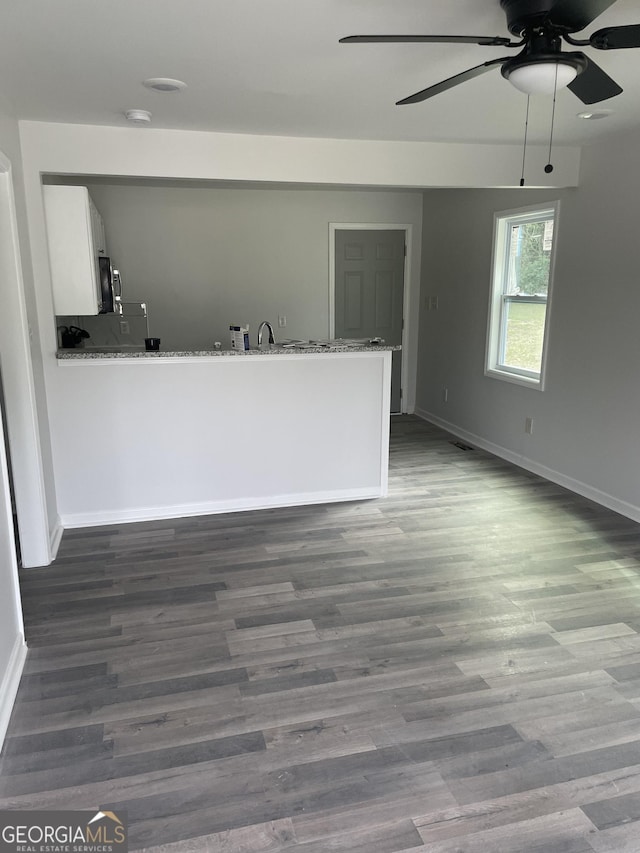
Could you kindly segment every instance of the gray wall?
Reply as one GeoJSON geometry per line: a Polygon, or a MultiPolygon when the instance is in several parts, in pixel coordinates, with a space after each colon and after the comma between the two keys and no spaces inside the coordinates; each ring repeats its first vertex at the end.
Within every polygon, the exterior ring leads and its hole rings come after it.
{"type": "Polygon", "coordinates": [[[328,336],[328,251],[330,222],[374,222],[415,224],[416,238],[420,235],[422,207],[421,194],[407,192],[256,188],[238,188],[133,185],[113,182],[89,184],[90,192],[104,219],[109,252],[122,272],[127,298],[147,301],[151,334],[162,338],[163,350],[209,349],[217,339],[228,349],[230,323],[250,324],[252,344],[256,342],[257,327],[264,318],[275,324],[279,314],[287,316],[287,329],[277,329],[278,336],[304,339],[328,336]]]}
{"type": "Polygon", "coordinates": [[[638,451],[640,340],[637,328],[640,309],[638,274],[637,224],[640,211],[640,171],[637,165],[638,135],[584,149],[580,188],[555,193],[547,191],[432,191],[424,194],[422,303],[417,395],[417,411],[492,445],[510,458],[594,497],[634,517],[640,517],[640,455],[638,451]],[[557,232],[557,253],[545,391],[541,392],[483,376],[494,212],[556,198],[561,200],[557,232]],[[428,312],[424,303],[429,294],[439,295],[439,311],[428,312]],[[533,435],[525,435],[525,417],[534,418],[533,435]],[[449,388],[449,402],[443,402],[443,387],[449,388]]]}

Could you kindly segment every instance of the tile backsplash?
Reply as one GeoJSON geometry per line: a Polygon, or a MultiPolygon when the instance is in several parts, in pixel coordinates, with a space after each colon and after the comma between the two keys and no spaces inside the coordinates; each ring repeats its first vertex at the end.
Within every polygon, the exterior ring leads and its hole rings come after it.
{"type": "Polygon", "coordinates": [[[125,305],[123,314],[107,314],[91,316],[56,316],[56,323],[58,334],[58,346],[62,349],[61,338],[61,327],[75,326],[86,331],[90,336],[84,339],[78,348],[86,350],[119,347],[126,349],[145,349],[144,339],[149,336],[148,327],[148,320],[146,314],[140,313],[140,305],[137,304],[138,314],[127,314],[125,305]]]}

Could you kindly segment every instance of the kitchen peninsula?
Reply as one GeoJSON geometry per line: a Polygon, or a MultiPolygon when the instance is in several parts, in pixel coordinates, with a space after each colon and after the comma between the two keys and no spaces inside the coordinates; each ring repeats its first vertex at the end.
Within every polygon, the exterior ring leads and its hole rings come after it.
{"type": "Polygon", "coordinates": [[[66,471],[58,497],[62,524],[71,527],[264,508],[374,498],[387,493],[391,359],[394,346],[341,346],[337,344],[291,349],[280,347],[247,351],[105,353],[76,351],[59,352],[52,405],[68,427],[56,436],[54,459],[66,471]]]}

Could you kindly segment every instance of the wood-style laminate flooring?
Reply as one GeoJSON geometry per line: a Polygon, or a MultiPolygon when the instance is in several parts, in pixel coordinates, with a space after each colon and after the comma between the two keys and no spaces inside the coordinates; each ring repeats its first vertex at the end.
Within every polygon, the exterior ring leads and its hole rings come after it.
{"type": "Polygon", "coordinates": [[[444,433],[414,418],[393,419],[390,493],[386,499],[67,531],[54,566],[21,572],[29,653],[0,769],[0,808],[127,809],[133,849],[163,852],[374,853],[584,853],[588,851],[640,851],[640,526],[478,450],[461,449],[444,433]]]}

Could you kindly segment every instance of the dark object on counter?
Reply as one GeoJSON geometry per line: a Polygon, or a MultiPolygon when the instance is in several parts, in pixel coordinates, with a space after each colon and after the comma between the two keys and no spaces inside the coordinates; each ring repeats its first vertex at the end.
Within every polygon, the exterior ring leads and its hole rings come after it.
{"type": "Polygon", "coordinates": [[[61,334],[61,344],[62,348],[75,348],[81,344],[83,340],[90,337],[89,333],[85,330],[73,325],[71,326],[63,326],[57,327],[61,334]]]}
{"type": "Polygon", "coordinates": [[[158,351],[160,348],[161,338],[145,338],[145,347],[147,351],[158,351]]]}

